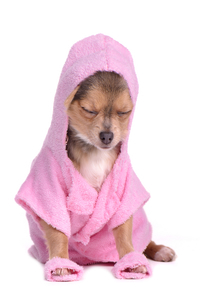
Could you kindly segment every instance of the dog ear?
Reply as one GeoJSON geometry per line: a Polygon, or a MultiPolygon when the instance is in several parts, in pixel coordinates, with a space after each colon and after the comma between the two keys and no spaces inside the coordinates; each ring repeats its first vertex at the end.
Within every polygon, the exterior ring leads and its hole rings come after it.
{"type": "Polygon", "coordinates": [[[79,86],[77,86],[70,94],[65,101],[65,105],[66,109],[68,109],[70,104],[71,104],[72,101],[75,95],[79,88],[79,86]]]}

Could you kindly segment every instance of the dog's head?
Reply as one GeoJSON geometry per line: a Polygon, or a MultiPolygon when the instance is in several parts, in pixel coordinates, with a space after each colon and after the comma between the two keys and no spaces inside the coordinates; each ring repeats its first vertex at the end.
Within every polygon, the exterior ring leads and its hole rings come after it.
{"type": "Polygon", "coordinates": [[[123,77],[114,72],[98,71],[93,75],[84,80],[75,91],[75,93],[72,102],[66,101],[66,106],[68,106],[67,113],[69,117],[69,124],[76,132],[78,137],[87,143],[101,149],[111,149],[124,140],[128,132],[128,127],[129,117],[133,108],[133,104],[131,100],[127,84],[123,77]]]}

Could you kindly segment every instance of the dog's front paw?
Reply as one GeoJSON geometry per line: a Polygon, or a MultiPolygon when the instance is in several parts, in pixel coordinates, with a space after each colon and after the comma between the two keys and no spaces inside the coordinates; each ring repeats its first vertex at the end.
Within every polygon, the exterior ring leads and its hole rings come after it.
{"type": "Polygon", "coordinates": [[[74,274],[77,272],[73,269],[61,268],[56,268],[56,269],[51,271],[51,274],[54,276],[62,276],[74,274]]]}
{"type": "Polygon", "coordinates": [[[120,279],[141,279],[147,277],[151,275],[151,269],[145,256],[140,253],[136,252],[130,252],[120,259],[115,265],[112,271],[115,276],[116,277],[120,279]]]}
{"type": "Polygon", "coordinates": [[[79,280],[82,278],[83,272],[83,268],[72,261],[71,260],[57,257],[54,257],[45,264],[45,278],[49,281],[72,281],[79,280]]]}
{"type": "Polygon", "coordinates": [[[160,246],[159,250],[155,253],[154,258],[155,261],[165,262],[169,262],[174,260],[176,255],[173,249],[170,248],[165,246],[160,246]]]}
{"type": "Polygon", "coordinates": [[[130,268],[130,267],[125,269],[124,272],[133,273],[137,273],[146,274],[147,272],[147,268],[144,266],[139,266],[135,268],[130,268]]]}

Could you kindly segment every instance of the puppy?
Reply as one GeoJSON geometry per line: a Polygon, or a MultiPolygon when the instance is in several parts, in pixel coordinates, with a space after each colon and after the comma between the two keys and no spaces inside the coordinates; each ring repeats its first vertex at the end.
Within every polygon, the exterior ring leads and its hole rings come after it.
{"type": "MultiPolygon", "coordinates": [[[[110,172],[120,152],[120,148],[128,133],[128,128],[129,118],[133,109],[133,104],[131,100],[127,84],[123,77],[114,72],[99,71],[89,77],[81,83],[71,95],[72,99],[66,99],[67,112],[69,119],[69,123],[68,130],[66,134],[67,143],[66,150],[74,166],[86,180],[89,184],[99,192],[102,186],[104,181],[110,172]]],[[[45,234],[46,241],[49,251],[49,259],[54,257],[69,258],[68,251],[68,239],[65,235],[41,220],[40,222],[45,234]]],[[[113,230],[117,250],[120,258],[134,250],[132,242],[132,225],[134,216],[131,216],[126,222],[113,230]]],[[[171,249],[162,245],[157,245],[151,241],[144,253],[149,258],[158,261],[169,261],[173,260],[175,256],[175,252],[171,249]]],[[[57,268],[54,272],[55,276],[65,275],[73,273],[73,270],[57,268]]],[[[139,267],[126,270],[127,272],[146,273],[147,271],[145,266],[139,266],[139,267]]]]}
{"type": "Polygon", "coordinates": [[[86,81],[82,83],[75,96],[68,110],[69,122],[67,149],[68,155],[76,168],[87,181],[98,191],[99,191],[105,179],[111,170],[120,150],[121,144],[126,137],[129,117],[133,108],[133,106],[125,80],[116,73],[97,72],[95,76],[89,77],[86,81]]]}

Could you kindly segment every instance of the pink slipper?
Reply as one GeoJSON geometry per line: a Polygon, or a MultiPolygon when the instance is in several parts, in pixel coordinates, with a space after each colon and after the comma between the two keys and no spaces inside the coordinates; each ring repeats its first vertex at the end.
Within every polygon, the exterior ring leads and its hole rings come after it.
{"type": "Polygon", "coordinates": [[[54,257],[54,258],[48,261],[45,265],[45,279],[49,281],[75,281],[80,280],[83,274],[83,268],[74,262],[68,259],[56,257],[54,257]],[[72,270],[72,272],[71,274],[63,275],[55,275],[54,273],[57,268],[66,268],[72,270]]]}
{"type": "Polygon", "coordinates": [[[150,267],[148,261],[144,255],[138,252],[130,252],[123,257],[117,262],[112,270],[112,271],[116,278],[123,279],[140,279],[145,278],[150,276],[152,272],[150,267]],[[129,268],[132,269],[139,267],[140,266],[145,266],[147,270],[147,272],[145,273],[139,273],[129,272],[128,270],[129,268]]]}

